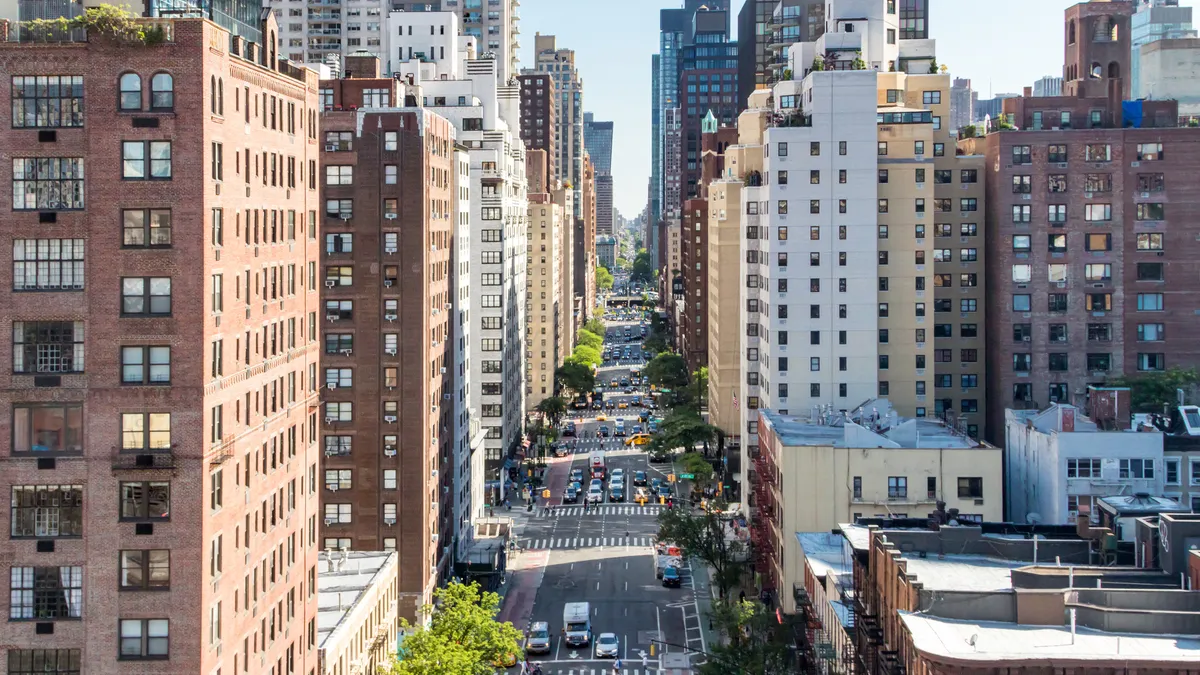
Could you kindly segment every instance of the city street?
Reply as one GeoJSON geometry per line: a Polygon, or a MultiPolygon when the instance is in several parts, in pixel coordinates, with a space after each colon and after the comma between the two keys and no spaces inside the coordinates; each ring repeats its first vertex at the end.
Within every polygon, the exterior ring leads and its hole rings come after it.
{"type": "MultiPolygon", "coordinates": [[[[667,465],[650,464],[642,446],[626,446],[626,438],[598,438],[601,423],[614,430],[615,419],[624,419],[629,436],[643,408],[631,405],[627,409],[574,411],[568,419],[575,421],[579,430],[573,453],[553,465],[547,485],[552,491],[548,509],[527,521],[519,533],[521,556],[545,563],[529,617],[511,618],[523,631],[533,621],[547,621],[555,639],[549,655],[529,655],[530,662],[541,662],[545,675],[598,675],[612,672],[614,659],[594,659],[594,640],[601,632],[617,634],[624,675],[657,673],[662,645],[650,656],[652,640],[705,649],[698,625],[698,609],[690,569],[682,569],[680,588],[666,588],[655,575],[653,549],[660,504],[639,505],[631,499],[633,472],[645,471],[648,478],[666,479],[667,465]],[[607,470],[624,469],[628,501],[610,503],[605,481],[605,503],[585,508],[583,496],[576,504],[562,504],[562,493],[570,469],[583,469],[587,490],[589,452],[605,451],[607,470]],[[593,644],[576,650],[567,646],[562,635],[564,604],[572,602],[590,603],[593,644]]],[[[638,336],[638,322],[609,321],[605,346],[632,346],[636,358],[607,363],[597,374],[597,384],[629,376],[630,368],[644,365],[638,338],[631,342],[614,341],[628,324],[638,336]]],[[[636,396],[647,396],[649,387],[635,386],[631,394],[605,386],[605,401],[629,402],[636,396]]],[[[680,647],[666,647],[668,652],[682,652],[680,647]]]]}

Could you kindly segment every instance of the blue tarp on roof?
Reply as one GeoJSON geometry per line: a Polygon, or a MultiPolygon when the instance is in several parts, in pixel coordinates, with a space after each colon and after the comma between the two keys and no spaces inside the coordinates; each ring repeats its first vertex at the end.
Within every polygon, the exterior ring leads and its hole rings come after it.
{"type": "Polygon", "coordinates": [[[1124,101],[1122,104],[1122,110],[1125,127],[1141,128],[1143,124],[1143,105],[1141,100],[1134,101],[1124,101]]]}

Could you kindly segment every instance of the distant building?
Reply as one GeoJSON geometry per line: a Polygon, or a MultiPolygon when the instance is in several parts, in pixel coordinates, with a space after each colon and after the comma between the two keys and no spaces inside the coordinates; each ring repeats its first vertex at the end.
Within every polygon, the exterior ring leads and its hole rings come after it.
{"type": "Polygon", "coordinates": [[[1178,102],[1180,117],[1193,118],[1200,116],[1200,38],[1193,38],[1164,39],[1151,42],[1141,47],[1136,56],[1140,75],[1139,83],[1134,93],[1135,98],[1156,100],[1173,99],[1178,102]]]}
{"type": "Polygon", "coordinates": [[[950,128],[956,131],[974,122],[973,114],[976,97],[976,92],[971,88],[971,79],[954,78],[950,90],[950,128]]]}
{"type": "MultiPolygon", "coordinates": [[[[1130,64],[1131,88],[1135,97],[1141,98],[1149,96],[1142,91],[1153,91],[1158,74],[1151,73],[1144,78],[1142,74],[1141,53],[1142,48],[1157,41],[1193,38],[1197,37],[1196,31],[1192,29],[1192,7],[1180,6],[1178,0],[1136,0],[1136,9],[1131,20],[1131,60],[1130,64]]],[[[1160,94],[1157,98],[1170,98],[1160,94]]]]}
{"type": "Polygon", "coordinates": [[[1045,76],[1034,82],[1032,90],[1033,97],[1044,97],[1061,96],[1062,92],[1063,81],[1063,77],[1045,76]]]}
{"type": "Polygon", "coordinates": [[[989,119],[994,119],[998,118],[1002,111],[1002,101],[1006,99],[1020,96],[1014,93],[1001,93],[989,99],[976,99],[973,105],[973,122],[977,123],[989,119]]]}

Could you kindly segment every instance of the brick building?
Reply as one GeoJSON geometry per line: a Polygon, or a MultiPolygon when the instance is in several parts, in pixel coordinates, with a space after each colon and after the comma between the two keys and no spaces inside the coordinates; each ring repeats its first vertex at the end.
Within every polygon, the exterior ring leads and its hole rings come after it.
{"type": "Polygon", "coordinates": [[[1004,111],[1021,131],[998,131],[960,142],[965,152],[986,155],[987,227],[987,287],[992,291],[987,307],[988,427],[992,438],[1002,440],[1004,408],[1043,408],[1056,401],[1083,405],[1087,386],[1114,377],[1200,363],[1196,338],[1200,323],[1188,298],[1200,269],[1195,250],[1200,208],[1191,188],[1200,177],[1200,130],[1177,127],[1175,101],[1144,102],[1124,110],[1109,98],[1022,97],[1004,101],[1004,111]]]}
{"type": "Polygon", "coordinates": [[[391,107],[406,96],[397,79],[379,78],[376,58],[353,58],[353,71],[364,76],[321,81],[322,95],[333,100],[336,109],[324,111],[321,118],[324,267],[323,448],[323,548],[399,551],[401,613],[410,617],[418,606],[432,601],[431,591],[448,560],[438,538],[453,532],[452,500],[439,498],[453,478],[449,458],[453,438],[437,431],[450,425],[451,406],[443,404],[443,394],[451,391],[448,359],[451,328],[450,254],[458,176],[452,151],[456,129],[446,119],[421,107],[391,107]],[[386,96],[371,107],[363,95],[386,96]]]}
{"type": "MultiPolygon", "coordinates": [[[[679,321],[676,327],[677,335],[677,344],[690,369],[695,369],[707,363],[708,280],[709,274],[707,263],[709,207],[707,200],[698,198],[685,200],[679,232],[679,266],[682,283],[682,295],[679,299],[679,321]]],[[[659,241],[666,243],[663,248],[669,248],[669,236],[659,241]]]]}
{"type": "MultiPolygon", "coordinates": [[[[0,196],[2,250],[0,311],[12,343],[0,395],[2,402],[0,491],[12,496],[8,537],[0,547],[12,591],[0,601],[10,618],[0,630],[9,672],[155,673],[312,673],[318,662],[315,640],[318,504],[316,499],[319,347],[317,77],[205,19],[145,20],[161,43],[122,45],[95,33],[55,43],[0,42],[0,95],[15,104],[0,112],[5,177],[13,185],[0,196]]],[[[275,45],[277,27],[269,13],[262,27],[265,45],[275,45]]]]}
{"type": "Polygon", "coordinates": [[[536,185],[531,182],[528,188],[530,192],[551,192],[555,187],[556,182],[563,180],[559,173],[558,153],[556,141],[556,85],[552,75],[532,72],[526,72],[519,77],[521,86],[520,101],[521,114],[520,135],[527,150],[545,150],[546,170],[540,174],[545,178],[543,184],[536,185]]]}

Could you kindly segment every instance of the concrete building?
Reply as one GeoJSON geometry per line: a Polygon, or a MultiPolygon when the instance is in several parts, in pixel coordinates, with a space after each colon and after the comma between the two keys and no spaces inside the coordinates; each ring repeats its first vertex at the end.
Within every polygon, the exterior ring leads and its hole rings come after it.
{"type": "Polygon", "coordinates": [[[1055,524],[1074,523],[1079,512],[1090,511],[1095,522],[1099,522],[1096,501],[1104,497],[1144,493],[1160,497],[1164,492],[1164,435],[1156,429],[1138,431],[1130,427],[1128,415],[1128,390],[1092,390],[1093,416],[1085,416],[1083,410],[1067,404],[1055,404],[1042,411],[1008,409],[1005,426],[1007,519],[1012,521],[1055,524]],[[1099,405],[1106,400],[1117,401],[1116,405],[1099,405]]]}
{"type": "Polygon", "coordinates": [[[959,521],[999,521],[1003,510],[1002,450],[969,438],[937,420],[901,419],[884,398],[865,402],[846,417],[823,408],[812,418],[782,415],[770,410],[760,410],[759,449],[752,463],[758,478],[752,491],[756,511],[751,524],[757,570],[762,570],[764,587],[779,590],[783,610],[792,613],[796,607],[786,593],[803,580],[804,556],[793,534],[797,532],[829,531],[840,523],[873,516],[899,518],[927,513],[943,502],[947,509],[957,509],[959,521]]]}
{"type": "Polygon", "coordinates": [[[1127,107],[1111,104],[1108,98],[1063,97],[1010,99],[1004,111],[1021,131],[1002,131],[958,142],[962,153],[985,156],[988,201],[986,207],[987,284],[993,300],[986,307],[986,324],[1006,328],[987,332],[988,425],[999,441],[1006,407],[1044,408],[1055,402],[1081,403],[1087,386],[1113,376],[1197,364],[1200,356],[1195,338],[1200,325],[1183,294],[1191,292],[1190,279],[1200,272],[1194,257],[1185,252],[1198,234],[1196,204],[1179,195],[1195,182],[1198,168],[1192,158],[1200,141],[1200,130],[1178,127],[1174,101],[1145,102],[1127,107]]]}
{"type": "MultiPolygon", "coordinates": [[[[277,60],[273,52],[206,19],[145,19],[141,25],[161,34],[162,43],[134,46],[78,34],[52,43],[15,41],[21,28],[0,20],[0,94],[13,103],[0,110],[0,140],[13,189],[0,195],[2,245],[12,252],[0,297],[9,345],[2,394],[7,431],[0,436],[0,491],[11,496],[10,535],[0,547],[10,579],[10,592],[0,603],[9,619],[0,630],[7,672],[190,674],[290,668],[306,674],[317,667],[315,591],[320,507],[316,484],[321,388],[318,372],[321,318],[319,291],[317,74],[277,60]],[[83,97],[104,91],[91,106],[83,97]]],[[[278,27],[269,13],[253,30],[272,46],[278,27]]]]}
{"type": "MultiPolygon", "coordinates": [[[[432,63],[415,59],[401,63],[397,75],[420,86],[415,94],[429,110],[447,119],[456,129],[455,137],[469,156],[471,251],[473,258],[469,266],[472,319],[469,360],[471,388],[468,408],[478,410],[484,432],[486,502],[499,503],[507,489],[509,457],[522,440],[525,405],[525,303],[519,301],[526,284],[527,209],[525,147],[519,139],[521,81],[517,78],[502,82],[497,59],[486,54],[475,59],[472,36],[460,37],[456,51],[463,57],[452,62],[432,63]]],[[[454,15],[441,11],[442,25],[453,25],[454,15]]],[[[409,19],[402,13],[392,13],[389,25],[409,19]]],[[[474,518],[482,516],[483,504],[477,504],[474,518]]]]}
{"type": "Polygon", "coordinates": [[[1018,97],[1020,95],[1013,93],[1002,93],[987,99],[980,99],[976,98],[973,108],[973,122],[977,123],[982,122],[988,119],[996,119],[1003,113],[1003,101],[1010,98],[1018,97]]]}
{"type": "MultiPolygon", "coordinates": [[[[562,205],[553,203],[549,193],[532,193],[528,195],[528,237],[526,299],[526,333],[527,357],[525,361],[526,399],[526,410],[531,411],[545,398],[555,395],[554,373],[569,353],[572,346],[564,341],[561,331],[565,313],[570,314],[571,306],[561,307],[562,286],[570,281],[565,275],[562,240],[570,223],[563,212],[562,205]]],[[[530,155],[543,153],[543,151],[531,151],[530,155]]]]}
{"type": "Polygon", "coordinates": [[[660,217],[664,220],[678,219],[682,215],[683,195],[682,183],[683,177],[682,150],[683,144],[681,110],[677,108],[671,108],[663,111],[662,132],[663,159],[662,163],[663,173],[662,212],[660,217]]]}
{"type": "Polygon", "coordinates": [[[457,15],[462,36],[472,38],[478,45],[480,54],[489,53],[495,55],[500,81],[505,83],[518,73],[520,34],[519,0],[489,0],[485,6],[481,0],[392,0],[384,5],[394,12],[418,13],[423,12],[451,12],[457,15]]]}
{"type": "Polygon", "coordinates": [[[974,122],[973,109],[977,94],[972,88],[970,79],[954,78],[950,90],[950,130],[956,132],[960,129],[974,122]]]}
{"type": "Polygon", "coordinates": [[[583,160],[583,178],[582,189],[578,191],[584,203],[575,222],[573,242],[574,248],[574,308],[575,325],[578,330],[590,317],[596,305],[595,269],[596,265],[596,177],[594,167],[586,153],[583,160]]]}
{"type": "Polygon", "coordinates": [[[1138,88],[1134,90],[1135,98],[1155,100],[1172,99],[1178,102],[1180,117],[1192,120],[1200,117],[1200,84],[1196,83],[1200,75],[1200,38],[1189,38],[1156,40],[1141,47],[1138,51],[1138,61],[1140,76],[1138,88]]]}
{"type": "MultiPolygon", "coordinates": [[[[328,2],[308,7],[296,7],[280,0],[267,0],[262,6],[274,13],[280,27],[277,47],[279,56],[297,63],[328,64],[339,74],[347,57],[356,52],[369,53],[379,57],[387,65],[387,43],[390,35],[385,32],[384,27],[389,9],[385,2],[372,2],[351,6],[338,2],[328,2]]],[[[164,9],[172,3],[163,2],[164,9]]]]}
{"type": "Polygon", "coordinates": [[[457,439],[435,431],[455,423],[452,406],[442,404],[453,392],[452,305],[456,298],[445,270],[450,266],[460,168],[452,153],[457,131],[448,120],[420,107],[363,106],[364,96],[383,97],[384,104],[412,97],[396,79],[379,77],[377,56],[350,56],[347,70],[362,76],[321,82],[322,96],[332,100],[336,109],[322,113],[324,228],[323,282],[324,332],[323,384],[325,388],[323,490],[325,548],[361,550],[400,550],[403,562],[400,583],[406,617],[430,600],[438,579],[453,561],[448,549],[456,523],[452,498],[431,502],[428,495],[450,487],[456,468],[449,460],[457,439]],[[379,223],[375,229],[358,226],[370,222],[379,223]]]}
{"type": "Polygon", "coordinates": [[[738,73],[737,102],[739,111],[746,108],[751,94],[757,89],[767,89],[780,79],[788,64],[788,49],[796,42],[815,41],[825,31],[825,0],[746,0],[737,16],[738,54],[738,73]]]}
{"type": "Polygon", "coordinates": [[[611,235],[597,235],[597,264],[611,271],[616,270],[617,246],[617,240],[615,236],[611,235]]]}
{"type": "Polygon", "coordinates": [[[572,216],[577,220],[582,219],[583,197],[582,193],[584,148],[583,123],[583,80],[575,66],[575,50],[556,47],[555,35],[535,35],[535,63],[533,68],[524,70],[522,74],[550,73],[556,84],[556,98],[554,109],[556,117],[554,126],[555,144],[558,154],[552,161],[558,170],[555,176],[575,191],[574,202],[577,211],[572,216]]]}
{"type": "MultiPolygon", "coordinates": [[[[1172,40],[1198,37],[1192,26],[1192,7],[1180,6],[1178,0],[1136,0],[1135,10],[1131,18],[1130,31],[1130,45],[1131,51],[1130,66],[1131,90],[1137,98],[1144,98],[1143,79],[1141,72],[1141,48],[1160,40],[1172,40]]],[[[1158,98],[1170,98],[1170,96],[1158,96],[1158,98]]],[[[1153,76],[1148,81],[1153,82],[1153,76]]]]}
{"type": "MultiPolygon", "coordinates": [[[[854,666],[864,672],[948,672],[982,675],[999,668],[1044,675],[1071,668],[1112,675],[1134,668],[1174,675],[1185,675],[1197,660],[1197,642],[1190,637],[1200,632],[1194,614],[1200,602],[1197,591],[1179,589],[1180,573],[1111,565],[1089,530],[1079,534],[1005,523],[979,527],[899,528],[880,521],[864,527],[846,526],[841,529],[852,548],[854,591],[854,666]]],[[[1197,535],[1194,527],[1169,541],[1163,548],[1187,550],[1187,536],[1197,535]]]]}
{"type": "Polygon", "coordinates": [[[1062,95],[1063,77],[1045,76],[1033,83],[1033,91],[1032,95],[1035,97],[1053,97],[1062,95]]]}
{"type": "Polygon", "coordinates": [[[395,655],[400,621],[396,601],[401,595],[399,584],[399,554],[395,552],[353,552],[328,549],[319,557],[317,575],[317,649],[321,675],[337,675],[350,672],[372,673],[389,668],[395,655]]]}
{"type": "MultiPolygon", "coordinates": [[[[737,71],[738,45],[731,38],[728,8],[718,8],[706,5],[699,8],[692,18],[690,41],[684,44],[681,54],[679,80],[679,111],[681,176],[679,187],[682,200],[702,198],[702,147],[703,121],[711,112],[722,125],[731,126],[739,114],[737,71]]],[[[664,199],[664,210],[675,205],[668,205],[664,199]]]]}
{"type": "Polygon", "coordinates": [[[557,127],[557,87],[555,77],[550,73],[525,72],[520,76],[521,88],[521,112],[520,133],[527,150],[544,150],[547,168],[544,181],[539,184],[530,184],[530,192],[552,191],[563,180],[559,163],[558,147],[556,140],[559,134],[557,127]]]}

